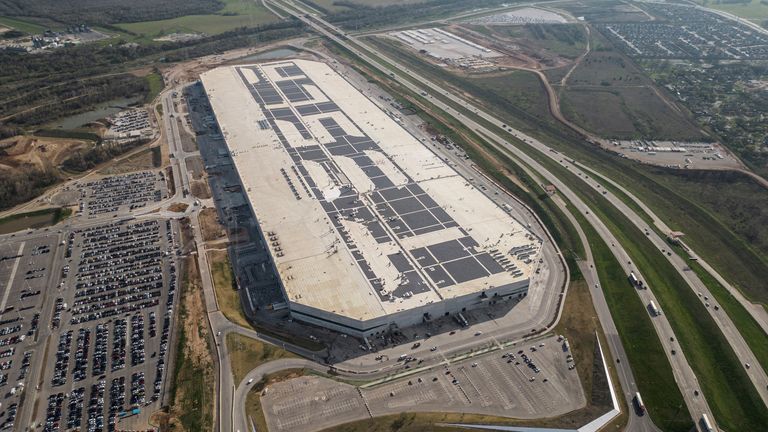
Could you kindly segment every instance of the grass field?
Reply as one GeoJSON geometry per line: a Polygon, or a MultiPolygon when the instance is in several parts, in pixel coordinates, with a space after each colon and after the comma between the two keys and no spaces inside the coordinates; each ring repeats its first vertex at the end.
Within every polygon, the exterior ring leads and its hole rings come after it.
{"type": "Polygon", "coordinates": [[[723,3],[719,1],[697,0],[696,2],[706,7],[730,13],[737,16],[754,22],[759,24],[760,23],[768,18],[768,4],[764,3],[763,0],[744,0],[740,3],[723,3]]]}
{"type": "Polygon", "coordinates": [[[509,38],[518,39],[534,48],[553,52],[567,58],[575,58],[584,53],[586,46],[586,35],[582,24],[561,24],[557,25],[550,25],[500,26],[496,25],[487,27],[479,25],[471,25],[470,28],[477,30],[483,28],[491,30],[482,32],[490,36],[496,33],[509,38]]]}
{"type": "Polygon", "coordinates": [[[149,89],[147,94],[144,100],[145,103],[149,103],[153,101],[162,90],[164,87],[163,79],[161,75],[157,72],[153,72],[145,77],[148,83],[149,89]]]}
{"type": "Polygon", "coordinates": [[[575,86],[598,86],[607,84],[612,85],[622,85],[626,86],[651,84],[651,82],[632,62],[617,51],[593,51],[584,58],[581,64],[577,67],[569,78],[568,84],[575,86]]]}
{"type": "Polygon", "coordinates": [[[8,27],[27,33],[32,34],[41,33],[46,30],[46,27],[30,22],[22,20],[16,18],[6,17],[0,17],[0,26],[8,27]]]}
{"type": "Polygon", "coordinates": [[[30,228],[40,228],[54,225],[67,218],[72,214],[72,209],[59,207],[34,211],[25,213],[11,215],[0,219],[0,234],[6,234],[30,228]]]}
{"type": "Polygon", "coordinates": [[[118,24],[117,26],[125,30],[151,37],[156,37],[172,33],[195,33],[216,34],[241,27],[251,27],[276,21],[279,19],[260,3],[252,0],[223,0],[226,6],[215,14],[203,15],[191,15],[165,20],[118,24]]]}
{"type": "Polygon", "coordinates": [[[234,286],[233,273],[229,258],[226,250],[213,250],[208,252],[208,259],[219,308],[228,320],[241,326],[248,328],[252,328],[251,324],[247,320],[243,312],[238,292],[234,286]]]}
{"type": "Polygon", "coordinates": [[[653,83],[628,59],[620,53],[613,51],[595,51],[586,56],[580,65],[574,70],[565,87],[560,89],[561,109],[565,118],[602,137],[627,139],[636,138],[652,138],[678,140],[697,140],[705,137],[701,130],[685,113],[673,110],[653,89],[653,83]]]}
{"type": "MultiPolygon", "coordinates": [[[[411,4],[424,2],[426,0],[349,0],[348,2],[371,7],[382,6],[411,4]]],[[[339,0],[310,0],[304,2],[312,6],[314,4],[319,6],[331,12],[339,12],[349,10],[347,7],[333,4],[339,0]]]]}
{"type": "Polygon", "coordinates": [[[648,175],[656,181],[656,192],[648,191],[647,179],[637,178],[636,192],[655,212],[668,221],[671,228],[686,232],[685,242],[750,299],[768,305],[768,281],[764,277],[768,272],[768,232],[764,229],[768,221],[768,192],[746,175],[736,173],[699,171],[691,172],[680,172],[655,168],[648,175]],[[666,198],[661,200],[652,200],[655,194],[666,198]]]}
{"type": "Polygon", "coordinates": [[[548,101],[546,97],[542,97],[544,90],[542,83],[534,73],[526,71],[515,71],[501,76],[479,76],[471,78],[471,81],[480,87],[488,91],[492,91],[497,93],[499,97],[509,100],[514,100],[518,107],[535,116],[543,118],[549,118],[548,101]]]}
{"type": "MultiPolygon", "coordinates": [[[[720,425],[727,430],[759,430],[759,425],[768,423],[768,410],[763,404],[736,356],[723,335],[695,294],[671,265],[655,248],[641,231],[635,227],[600,195],[588,188],[577,188],[580,194],[607,225],[633,259],[633,265],[641,270],[669,320],[692,368],[720,425]]],[[[555,163],[542,160],[549,169],[556,171],[561,178],[575,185],[581,180],[555,163]]],[[[622,274],[622,279],[626,280],[626,275],[622,274]]]]}
{"type": "Polygon", "coordinates": [[[230,358],[235,384],[238,385],[249,372],[260,365],[273,360],[296,357],[294,354],[271,345],[252,338],[235,333],[229,333],[226,337],[226,343],[230,358]]]}
{"type": "MultiPolygon", "coordinates": [[[[714,299],[727,314],[735,324],[760,364],[764,370],[768,370],[768,336],[754,319],[728,291],[698,263],[694,261],[690,261],[689,266],[707,286],[714,299]]],[[[675,246],[674,248],[682,257],[687,258],[687,253],[683,252],[681,247],[675,246]]]]}
{"type": "Polygon", "coordinates": [[[626,103],[618,91],[604,90],[599,88],[584,90],[567,90],[562,93],[560,101],[562,113],[570,121],[602,137],[634,137],[636,130],[631,117],[625,110],[626,103]],[[590,109],[584,109],[587,105],[590,109]]]}

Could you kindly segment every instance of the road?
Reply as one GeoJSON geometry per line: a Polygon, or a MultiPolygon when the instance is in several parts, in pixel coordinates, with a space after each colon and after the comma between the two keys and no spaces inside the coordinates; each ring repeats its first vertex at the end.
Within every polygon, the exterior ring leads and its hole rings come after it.
{"type": "MultiPolygon", "coordinates": [[[[761,305],[750,302],[737,288],[732,285],[704,260],[689,247],[685,243],[682,239],[680,241],[693,257],[694,256],[699,264],[722,285],[726,288],[729,292],[748,312],[758,323],[764,332],[768,333],[768,311],[761,305]]],[[[603,176],[596,171],[579,163],[579,169],[596,178],[599,178],[601,182],[609,184],[619,190],[637,205],[646,214],[651,218],[655,227],[662,233],[669,233],[674,231],[662,220],[643,202],[632,193],[621,185],[609,178],[603,176]]]]}
{"type": "MultiPolygon", "coordinates": [[[[425,90],[399,74],[404,73],[428,89],[457,104],[485,120],[501,128],[504,123],[465,100],[456,96],[391,59],[386,60],[397,70],[391,70],[369,56],[374,50],[357,40],[352,43],[348,39],[337,36],[346,34],[318,17],[308,18],[302,15],[294,14],[300,19],[317,31],[349,50],[372,66],[380,70],[417,94],[425,90]]],[[[470,128],[489,138],[494,145],[506,151],[512,151],[521,159],[560,190],[588,220],[596,229],[606,243],[614,245],[612,251],[627,273],[634,271],[639,274],[631,265],[631,260],[610,231],[589,209],[587,205],[571,190],[570,186],[561,181],[530,156],[520,152],[500,136],[433,96],[428,94],[429,101],[454,117],[470,128]]],[[[672,365],[676,380],[681,389],[692,419],[698,420],[702,413],[707,413],[710,419],[714,418],[704,396],[699,392],[698,396],[694,395],[694,391],[699,389],[698,381],[683,353],[673,355],[667,350],[667,357],[672,365]]],[[[660,340],[667,341],[674,337],[674,332],[664,315],[652,320],[660,340]]],[[[528,144],[533,143],[548,153],[549,149],[541,143],[515,130],[510,133],[528,144]]],[[[637,291],[645,305],[652,300],[659,304],[650,290],[637,291]]]]}

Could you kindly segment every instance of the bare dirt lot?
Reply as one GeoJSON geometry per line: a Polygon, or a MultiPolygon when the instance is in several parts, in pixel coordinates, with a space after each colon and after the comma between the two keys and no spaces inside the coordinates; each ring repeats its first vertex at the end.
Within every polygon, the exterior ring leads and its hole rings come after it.
{"type": "Polygon", "coordinates": [[[196,197],[202,199],[208,199],[212,196],[210,188],[206,180],[192,180],[190,183],[191,193],[196,197]]]}
{"type": "Polygon", "coordinates": [[[226,232],[224,226],[221,225],[219,221],[217,212],[215,208],[205,208],[199,212],[199,221],[203,235],[203,239],[206,241],[210,241],[222,239],[226,236],[226,232]]]}
{"type": "Polygon", "coordinates": [[[188,208],[188,204],[184,203],[173,203],[168,207],[168,211],[177,212],[183,212],[188,208]]]}
{"type": "Polygon", "coordinates": [[[36,167],[40,168],[59,165],[70,155],[72,151],[92,145],[90,141],[83,140],[40,137],[24,136],[18,136],[9,138],[0,141],[0,165],[13,168],[25,164],[30,164],[36,167]]]}
{"type": "Polygon", "coordinates": [[[198,156],[193,156],[186,159],[186,164],[187,168],[192,174],[193,179],[197,180],[203,178],[204,173],[203,166],[202,158],[198,156]]]}
{"type": "Polygon", "coordinates": [[[153,155],[151,149],[146,149],[129,158],[126,159],[117,164],[110,165],[98,172],[102,174],[109,175],[122,174],[132,172],[152,169],[155,167],[153,163],[153,155]]]}

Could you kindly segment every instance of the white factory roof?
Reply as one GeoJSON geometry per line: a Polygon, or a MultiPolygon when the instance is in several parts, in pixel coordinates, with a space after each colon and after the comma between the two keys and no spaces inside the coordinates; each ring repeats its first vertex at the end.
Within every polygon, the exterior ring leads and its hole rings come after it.
{"type": "Polygon", "coordinates": [[[271,246],[271,252],[289,301],[359,320],[366,320],[445,299],[528,280],[540,245],[539,240],[326,64],[298,59],[255,65],[223,66],[201,75],[202,81],[256,217],[271,246]]]}

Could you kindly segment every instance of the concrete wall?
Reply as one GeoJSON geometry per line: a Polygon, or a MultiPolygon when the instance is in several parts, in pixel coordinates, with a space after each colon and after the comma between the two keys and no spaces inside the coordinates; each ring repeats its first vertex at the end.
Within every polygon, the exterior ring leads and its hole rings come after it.
{"type": "Polygon", "coordinates": [[[476,293],[460,297],[453,298],[407,310],[366,320],[360,320],[313,308],[299,303],[289,302],[289,306],[292,318],[309,323],[358,337],[367,337],[389,330],[393,325],[400,329],[423,323],[425,313],[429,314],[433,320],[448,314],[455,314],[463,311],[485,307],[495,299],[500,299],[510,296],[517,296],[528,292],[528,280],[498,288],[491,289],[485,291],[486,297],[482,297],[476,293]]]}

